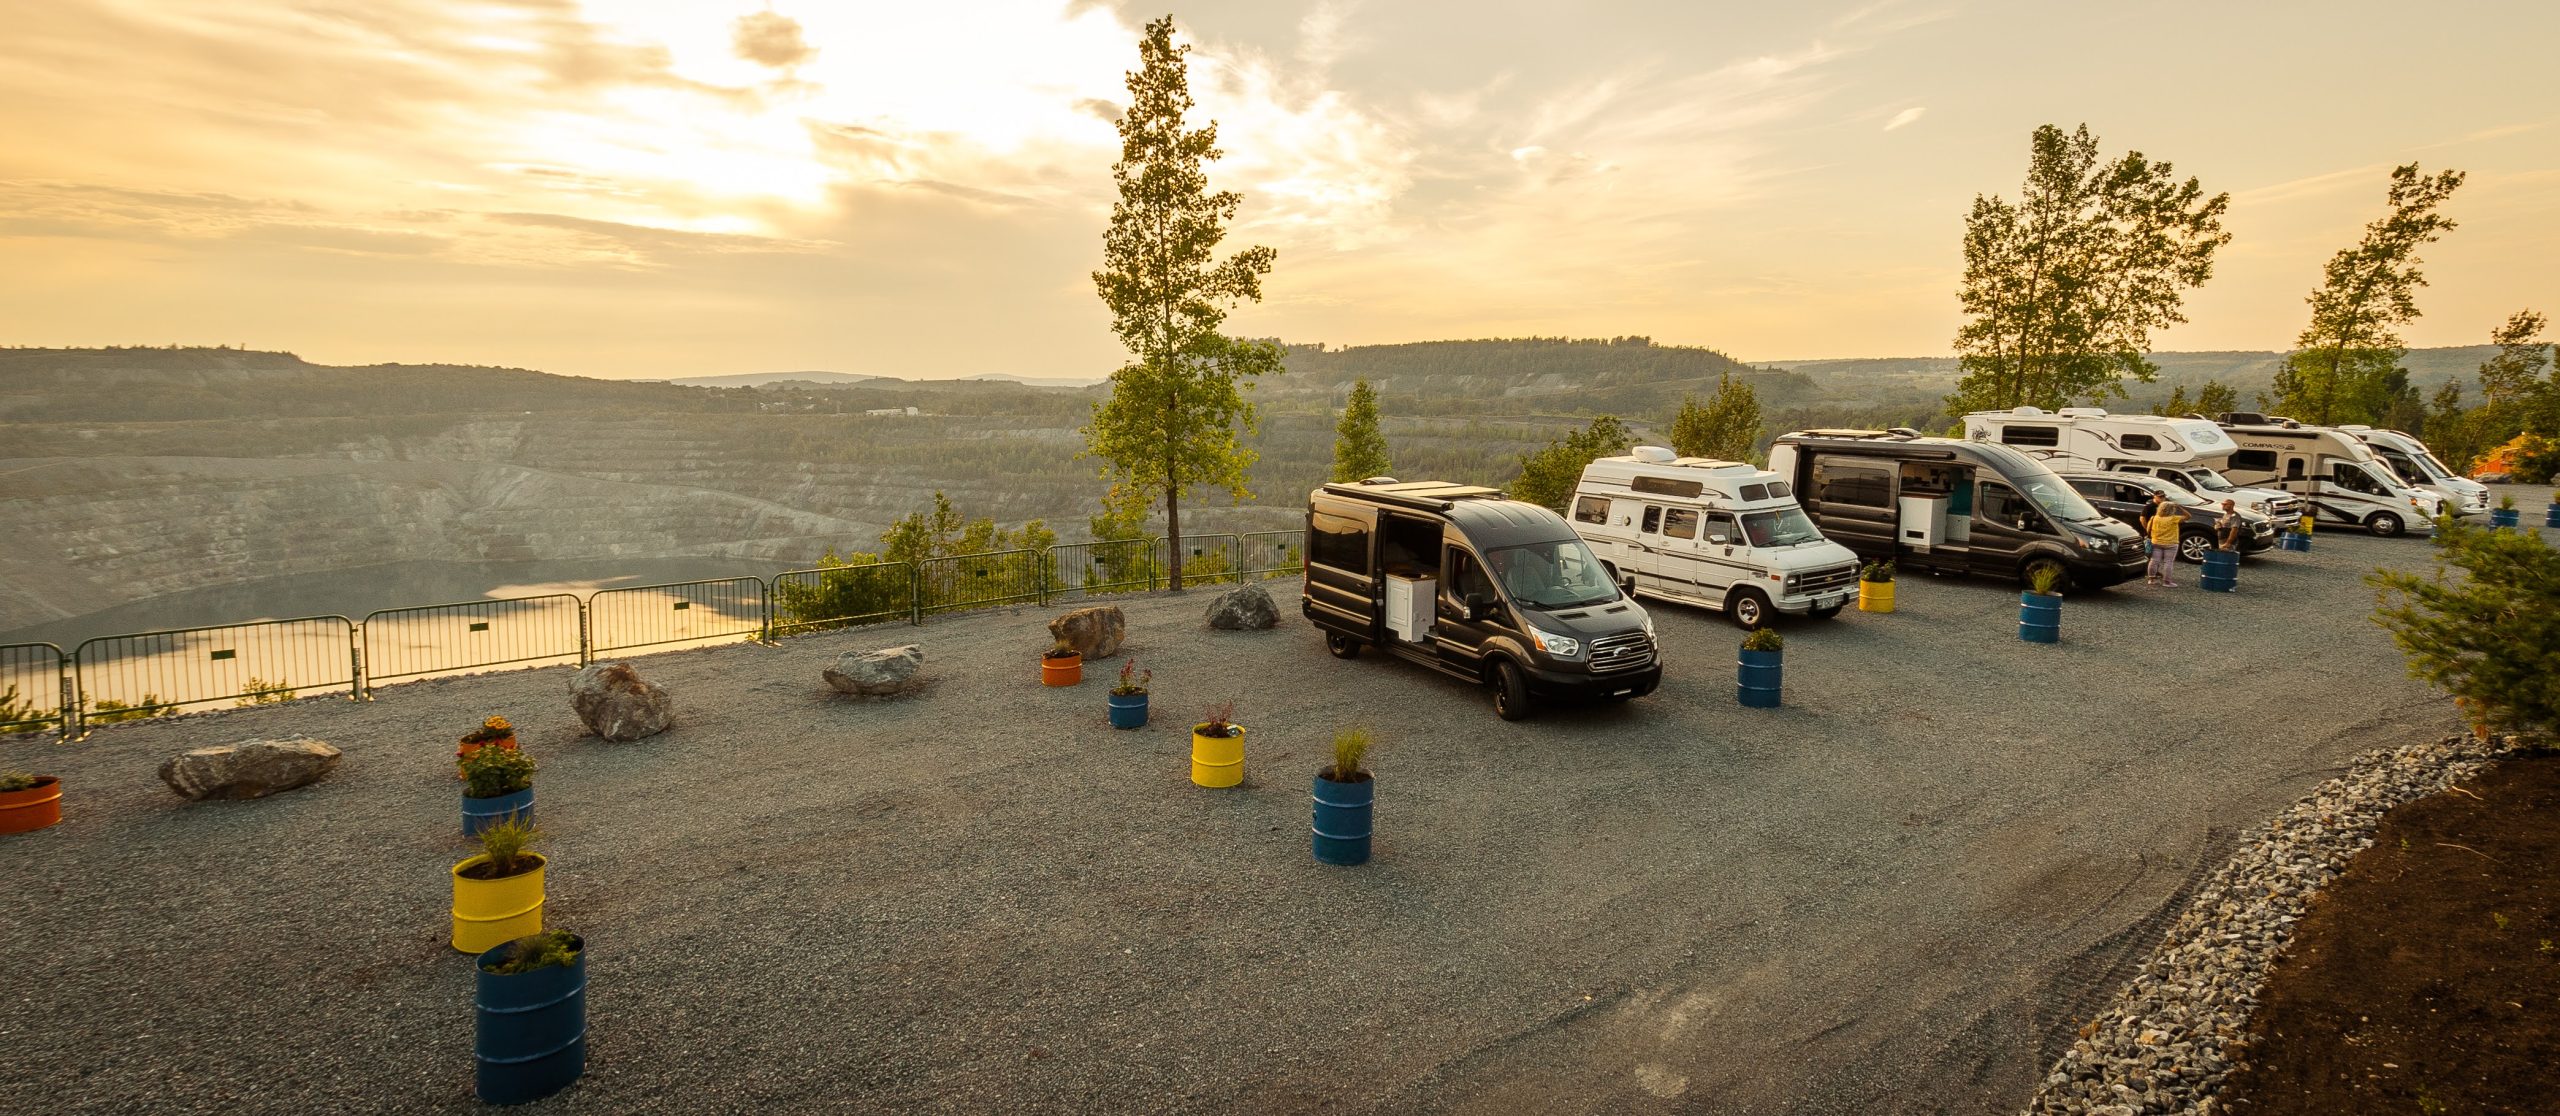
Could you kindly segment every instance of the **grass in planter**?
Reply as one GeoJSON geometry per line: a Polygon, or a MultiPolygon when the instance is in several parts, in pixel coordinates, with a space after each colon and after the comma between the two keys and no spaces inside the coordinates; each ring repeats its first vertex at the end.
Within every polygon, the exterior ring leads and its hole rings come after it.
{"type": "Polygon", "coordinates": [[[1364,761],[1374,742],[1373,734],[1365,727],[1349,727],[1337,731],[1333,741],[1334,763],[1321,773],[1325,779],[1340,783],[1354,783],[1368,781],[1372,774],[1364,767],[1364,761]]]}
{"type": "Polygon", "coordinates": [[[1742,641],[1741,648],[1746,651],[1763,652],[1777,652],[1782,651],[1784,643],[1783,637],[1773,629],[1764,627],[1752,630],[1742,641]]]}
{"type": "Polygon", "coordinates": [[[1895,564],[1890,560],[1879,560],[1867,564],[1861,569],[1860,580],[1873,583],[1892,583],[1895,579],[1895,564]]]}
{"type": "Polygon", "coordinates": [[[470,753],[459,763],[467,797],[492,798],[514,793],[529,788],[538,766],[533,758],[516,749],[482,746],[470,753]]]}
{"type": "Polygon", "coordinates": [[[483,962],[483,970],[498,975],[517,975],[553,966],[566,968],[576,963],[583,943],[579,936],[565,930],[551,929],[516,939],[507,944],[507,950],[492,962],[483,962]]]}
{"type": "Polygon", "coordinates": [[[530,847],[543,834],[532,825],[511,818],[484,828],[479,834],[485,861],[462,870],[463,877],[484,881],[508,878],[531,871],[541,864],[540,856],[529,851],[530,847]]]}
{"type": "Polygon", "coordinates": [[[1066,638],[1061,637],[1057,639],[1053,647],[1044,653],[1044,659],[1062,659],[1076,657],[1079,653],[1066,638]]]}
{"type": "Polygon", "coordinates": [[[15,771],[0,771],[0,792],[14,792],[32,789],[41,783],[44,777],[28,773],[15,771]]]}
{"type": "Polygon", "coordinates": [[[2049,564],[2043,564],[2030,571],[2028,581],[2030,590],[2039,595],[2054,595],[2062,575],[2060,570],[2049,564]]]}

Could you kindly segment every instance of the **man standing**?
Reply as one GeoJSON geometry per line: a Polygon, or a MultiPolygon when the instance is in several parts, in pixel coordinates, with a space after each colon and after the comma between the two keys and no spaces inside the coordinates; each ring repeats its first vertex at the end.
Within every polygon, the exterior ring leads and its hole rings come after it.
{"type": "Polygon", "coordinates": [[[2171,576],[2178,553],[2178,544],[2185,515],[2184,509],[2174,502],[2161,498],[2155,500],[2150,516],[2145,521],[2151,548],[2149,567],[2146,584],[2164,587],[2175,587],[2171,576]]]}
{"type": "Polygon", "coordinates": [[[2218,549],[2227,551],[2236,550],[2245,527],[2234,500],[2227,498],[2221,502],[2221,513],[2215,524],[2218,549]]]}

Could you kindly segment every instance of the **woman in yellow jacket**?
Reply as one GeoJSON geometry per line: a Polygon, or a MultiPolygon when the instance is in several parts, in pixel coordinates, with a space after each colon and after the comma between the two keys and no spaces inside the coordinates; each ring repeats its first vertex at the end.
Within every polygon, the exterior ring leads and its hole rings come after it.
{"type": "Polygon", "coordinates": [[[2150,557],[2146,585],[2175,587],[2171,577],[2178,554],[2178,546],[2185,513],[2182,507],[2164,497],[2155,497],[2150,514],[2145,520],[2150,546],[2150,557]]]}

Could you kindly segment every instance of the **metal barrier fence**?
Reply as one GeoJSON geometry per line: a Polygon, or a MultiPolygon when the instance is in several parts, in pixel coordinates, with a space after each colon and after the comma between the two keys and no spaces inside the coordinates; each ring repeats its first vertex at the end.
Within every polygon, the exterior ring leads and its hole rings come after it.
{"type": "Polygon", "coordinates": [[[791,571],[776,575],[771,586],[768,637],[896,620],[914,621],[918,617],[919,585],[916,569],[903,561],[791,571]]]}
{"type": "Polygon", "coordinates": [[[70,735],[65,712],[73,703],[70,661],[58,646],[48,643],[0,645],[0,735],[51,731],[70,735]]]}
{"type": "Polygon", "coordinates": [[[359,625],[365,685],[494,667],[559,665],[584,662],[587,644],[585,601],[569,593],[378,610],[367,615],[359,625]]]}
{"type": "MultiPolygon", "coordinates": [[[[0,733],[56,730],[71,738],[96,725],[164,715],[226,701],[243,707],[338,692],[361,701],[377,684],[491,668],[583,664],[616,652],[727,640],[770,640],[780,635],[900,620],[920,625],[926,615],[986,606],[1150,590],[1167,584],[1171,554],[1169,540],[1158,538],[1076,543],[902,562],[788,571],[767,579],[744,577],[606,589],[584,597],[557,594],[377,610],[358,623],[335,615],[104,636],[85,641],[69,654],[49,642],[0,646],[0,733]]],[[[1298,531],[1184,536],[1185,583],[1211,584],[1297,573],[1303,568],[1298,531]]]]}
{"type": "Polygon", "coordinates": [[[764,581],[751,577],[733,578],[609,589],[590,594],[587,605],[589,641],[586,657],[591,659],[610,652],[725,639],[756,638],[764,632],[770,621],[764,581]]]}
{"type": "Polygon", "coordinates": [[[85,641],[74,650],[74,695],[83,725],[160,716],[188,707],[227,702],[243,706],[275,703],[341,689],[351,700],[361,697],[353,621],[331,615],[102,637],[85,641]]]}

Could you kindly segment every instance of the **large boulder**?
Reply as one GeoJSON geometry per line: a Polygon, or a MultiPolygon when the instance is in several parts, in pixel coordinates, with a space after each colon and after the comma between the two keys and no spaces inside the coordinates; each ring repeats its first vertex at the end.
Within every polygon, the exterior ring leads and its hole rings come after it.
{"type": "Polygon", "coordinates": [[[571,702],[578,716],[590,731],[608,741],[624,742],[640,739],[666,731],[672,725],[673,701],[669,692],[640,678],[629,662],[596,663],[580,670],[570,681],[571,702]]]}
{"type": "Polygon", "coordinates": [[[1072,610],[1053,618],[1048,625],[1053,638],[1065,640],[1087,660],[1108,658],[1119,653],[1125,640],[1126,622],[1119,606],[1101,606],[1072,610]]]}
{"type": "Polygon", "coordinates": [[[1279,611],[1270,594],[1259,584],[1244,584],[1226,590],[1213,601],[1205,616],[1209,627],[1226,630],[1266,630],[1275,627],[1279,620],[1279,611]]]}
{"type": "Polygon", "coordinates": [[[825,681],[838,692],[854,696],[881,697],[911,693],[921,688],[923,655],[918,644],[870,651],[846,652],[822,672],[825,681]]]}
{"type": "Polygon", "coordinates": [[[305,736],[298,735],[283,738],[250,740],[233,745],[195,749],[167,759],[158,771],[161,779],[177,793],[191,800],[221,799],[232,800],[255,799],[308,785],[329,773],[341,761],[342,752],[330,744],[305,736]]]}

